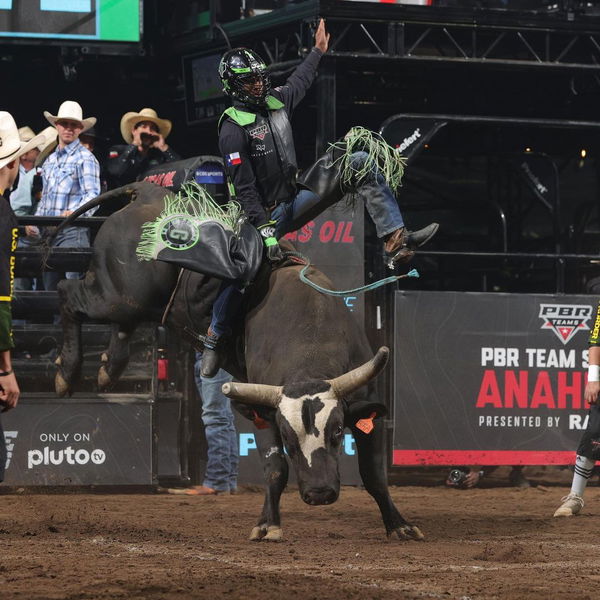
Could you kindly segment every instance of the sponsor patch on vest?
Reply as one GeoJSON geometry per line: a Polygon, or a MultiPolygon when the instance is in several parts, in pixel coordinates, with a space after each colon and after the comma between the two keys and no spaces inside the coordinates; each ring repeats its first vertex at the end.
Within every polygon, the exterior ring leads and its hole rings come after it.
{"type": "Polygon", "coordinates": [[[252,138],[257,139],[263,140],[268,133],[268,127],[266,123],[264,123],[257,126],[252,129],[248,129],[248,133],[252,138]]]}

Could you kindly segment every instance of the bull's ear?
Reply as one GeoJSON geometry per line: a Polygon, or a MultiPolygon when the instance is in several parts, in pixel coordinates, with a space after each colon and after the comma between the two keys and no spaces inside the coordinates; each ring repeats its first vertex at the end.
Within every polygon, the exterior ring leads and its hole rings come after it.
{"type": "Polygon", "coordinates": [[[250,406],[240,402],[233,401],[231,406],[244,417],[253,422],[258,429],[262,429],[270,427],[271,422],[273,422],[274,409],[258,406],[250,406]]]}
{"type": "Polygon", "coordinates": [[[368,419],[387,416],[388,411],[385,405],[379,403],[364,401],[358,401],[351,404],[346,405],[344,411],[344,421],[346,426],[350,427],[354,427],[359,420],[368,419]]]}

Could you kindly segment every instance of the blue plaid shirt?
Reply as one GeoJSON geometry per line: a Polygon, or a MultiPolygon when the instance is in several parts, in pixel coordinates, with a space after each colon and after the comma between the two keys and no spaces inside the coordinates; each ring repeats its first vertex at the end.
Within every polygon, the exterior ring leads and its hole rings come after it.
{"type": "Polygon", "coordinates": [[[85,148],[78,139],[63,148],[58,147],[44,162],[42,168],[43,188],[42,197],[36,211],[36,215],[43,216],[60,216],[66,211],[74,211],[86,202],[100,194],[100,186],[99,165],[94,155],[85,148]]]}

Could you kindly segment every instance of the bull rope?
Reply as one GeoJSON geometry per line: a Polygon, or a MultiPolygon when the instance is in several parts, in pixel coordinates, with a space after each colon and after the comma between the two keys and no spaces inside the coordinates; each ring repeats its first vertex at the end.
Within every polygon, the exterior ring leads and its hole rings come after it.
{"type": "Polygon", "coordinates": [[[303,260],[306,264],[301,270],[299,276],[300,280],[314,289],[322,293],[333,296],[340,297],[368,292],[383,286],[397,281],[404,278],[419,278],[420,276],[417,270],[413,269],[407,273],[400,275],[388,277],[366,285],[351,289],[345,290],[331,290],[323,287],[311,281],[306,275],[306,271],[310,268],[311,264],[310,259],[300,253],[294,252],[284,252],[285,257],[295,257],[303,260]]]}

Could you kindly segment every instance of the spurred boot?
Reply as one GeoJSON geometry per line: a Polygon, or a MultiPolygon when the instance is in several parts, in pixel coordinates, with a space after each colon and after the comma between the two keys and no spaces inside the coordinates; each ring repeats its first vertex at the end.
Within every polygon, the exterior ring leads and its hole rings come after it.
{"type": "Polygon", "coordinates": [[[414,256],[416,248],[421,246],[428,242],[435,234],[439,227],[439,223],[433,223],[421,229],[414,232],[409,232],[404,226],[391,233],[384,243],[384,248],[386,256],[386,262],[389,268],[393,269],[396,264],[408,263],[414,256]]]}

